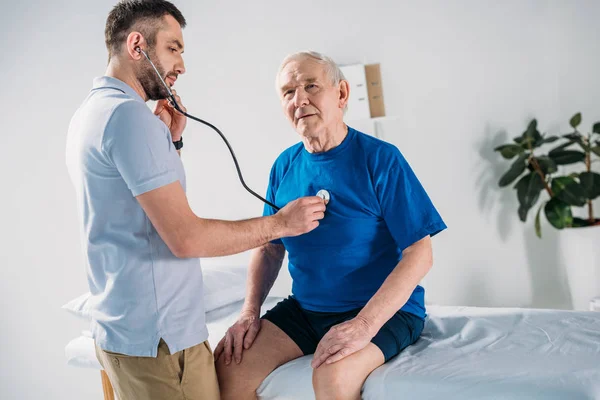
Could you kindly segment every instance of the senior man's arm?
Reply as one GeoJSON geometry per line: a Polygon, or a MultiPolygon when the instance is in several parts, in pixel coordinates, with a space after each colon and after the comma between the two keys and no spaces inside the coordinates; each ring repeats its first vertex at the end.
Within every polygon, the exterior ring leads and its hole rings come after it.
{"type": "Polygon", "coordinates": [[[285,254],[285,247],[281,244],[268,243],[252,251],[251,257],[249,265],[246,298],[244,303],[243,310],[255,312],[256,314],[260,314],[260,309],[275,281],[281,268],[285,254]]]}
{"type": "Polygon", "coordinates": [[[260,309],[275,281],[281,268],[285,253],[285,247],[280,244],[268,243],[252,251],[249,267],[246,298],[238,320],[230,327],[215,349],[214,356],[216,361],[223,353],[227,366],[234,359],[237,364],[241,363],[243,350],[250,348],[260,329],[260,309]]]}
{"type": "Polygon", "coordinates": [[[311,365],[316,368],[325,362],[330,363],[335,362],[356,352],[363,349],[378,332],[385,323],[407,302],[415,288],[432,267],[433,261],[431,242],[430,236],[426,236],[405,249],[402,254],[402,259],[386,279],[380,288],[355,318],[344,323],[334,326],[319,343],[311,365]]]}
{"type": "Polygon", "coordinates": [[[427,236],[407,248],[403,251],[401,260],[376,293],[358,315],[359,318],[363,319],[375,336],[380,329],[399,309],[405,305],[416,287],[429,271],[433,264],[433,259],[431,241],[430,236],[427,236]]]}

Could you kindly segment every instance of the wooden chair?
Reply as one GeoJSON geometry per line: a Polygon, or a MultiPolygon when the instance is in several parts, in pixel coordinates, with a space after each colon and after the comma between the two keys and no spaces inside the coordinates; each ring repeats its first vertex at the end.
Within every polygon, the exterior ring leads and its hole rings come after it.
{"type": "Polygon", "coordinates": [[[101,377],[104,396],[104,400],[115,400],[115,397],[113,388],[108,376],[104,370],[101,370],[101,377]]]}

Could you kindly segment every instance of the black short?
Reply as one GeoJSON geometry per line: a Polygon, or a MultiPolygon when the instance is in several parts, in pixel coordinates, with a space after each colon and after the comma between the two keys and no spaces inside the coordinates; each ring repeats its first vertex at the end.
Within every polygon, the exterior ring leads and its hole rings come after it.
{"type": "MultiPolygon", "coordinates": [[[[285,332],[300,348],[305,355],[314,353],[319,342],[331,327],[354,318],[360,312],[361,308],[339,313],[309,311],[301,308],[298,302],[291,296],[281,301],[265,314],[262,318],[271,322],[285,332]]],[[[424,320],[410,313],[403,311],[398,311],[380,330],[371,341],[383,352],[386,362],[408,346],[414,343],[419,338],[424,326],[424,320]]]]}

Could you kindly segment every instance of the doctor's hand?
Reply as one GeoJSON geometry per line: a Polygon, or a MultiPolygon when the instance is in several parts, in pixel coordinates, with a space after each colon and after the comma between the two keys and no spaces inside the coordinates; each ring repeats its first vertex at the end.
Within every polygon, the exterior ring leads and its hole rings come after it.
{"type": "Polygon", "coordinates": [[[365,348],[370,342],[375,335],[371,332],[371,328],[365,320],[358,316],[357,317],[332,327],[320,341],[314,354],[311,366],[316,369],[324,363],[329,364],[336,362],[348,356],[365,348]]]}
{"type": "MultiPolygon", "coordinates": [[[[161,120],[170,130],[173,141],[179,141],[186,126],[187,121],[187,117],[174,108],[169,99],[162,99],[157,102],[153,113],[158,116],[161,120]]],[[[183,105],[179,96],[177,95],[175,90],[171,90],[178,104],[183,111],[187,113],[187,109],[183,105]]]]}
{"type": "Polygon", "coordinates": [[[289,203],[278,212],[274,217],[278,218],[282,229],[283,237],[288,237],[297,236],[311,231],[319,226],[319,220],[323,219],[326,208],[324,200],[316,196],[310,196],[297,199],[289,203]]]}
{"type": "Polygon", "coordinates": [[[242,311],[238,319],[228,330],[215,349],[214,354],[215,363],[220,356],[224,356],[226,365],[230,364],[233,356],[236,364],[240,364],[242,360],[242,351],[250,348],[256,337],[260,329],[261,325],[260,319],[258,313],[251,311],[242,311]]]}

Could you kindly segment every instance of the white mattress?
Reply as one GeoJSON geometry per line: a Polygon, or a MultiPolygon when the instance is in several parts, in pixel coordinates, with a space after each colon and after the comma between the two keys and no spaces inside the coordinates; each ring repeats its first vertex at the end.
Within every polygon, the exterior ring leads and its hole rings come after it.
{"type": "MultiPolygon", "coordinates": [[[[600,313],[524,309],[428,306],[429,316],[421,339],[388,363],[374,371],[367,380],[363,389],[363,400],[408,398],[431,399],[570,399],[600,399],[600,313]]],[[[258,391],[260,399],[314,399],[311,380],[310,355],[281,366],[265,379],[258,391]]],[[[214,348],[226,330],[237,317],[241,303],[236,303],[211,312],[207,316],[211,344],[214,348]]],[[[67,357],[71,365],[100,368],[94,356],[92,338],[82,336],[71,341],[67,347],[67,357]]],[[[273,306],[279,299],[270,297],[265,303],[263,311],[273,306]]]]}

